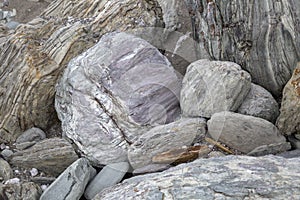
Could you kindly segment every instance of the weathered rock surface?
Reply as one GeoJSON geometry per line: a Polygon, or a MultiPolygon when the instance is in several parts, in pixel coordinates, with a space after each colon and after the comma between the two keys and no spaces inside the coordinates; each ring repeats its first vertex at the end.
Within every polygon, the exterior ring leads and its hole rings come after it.
{"type": "Polygon", "coordinates": [[[40,199],[41,200],[50,200],[54,199],[59,200],[79,200],[80,198],[83,194],[88,181],[96,175],[96,170],[90,165],[88,160],[83,158],[79,159],[66,169],[43,193],[40,199]]]}
{"type": "Polygon", "coordinates": [[[6,34],[3,40],[1,38],[0,61],[1,65],[0,72],[0,138],[6,141],[13,141],[24,131],[33,126],[39,127],[44,130],[48,130],[53,124],[58,123],[57,117],[53,106],[56,82],[67,64],[70,60],[96,43],[103,34],[117,30],[121,31],[132,30],[139,27],[161,26],[161,9],[157,8],[147,1],[143,0],[138,2],[134,0],[127,0],[120,2],[119,0],[109,1],[95,0],[97,1],[88,1],[82,0],[78,1],[58,0],[49,5],[46,11],[42,14],[42,18],[37,18],[26,24],[20,25],[14,34],[10,33],[6,34]]]}
{"type": "Polygon", "coordinates": [[[12,178],[13,172],[9,164],[9,163],[1,158],[0,159],[0,182],[5,181],[3,182],[7,181],[7,180],[12,178]]]}
{"type": "Polygon", "coordinates": [[[295,158],[300,157],[300,149],[295,149],[297,150],[287,151],[276,155],[279,156],[286,158],[295,158]]]}
{"type": "Polygon", "coordinates": [[[91,199],[93,198],[104,189],[108,187],[112,186],[120,182],[128,171],[129,171],[130,167],[129,163],[127,162],[122,162],[118,163],[115,163],[107,165],[92,179],[85,190],[84,195],[86,199],[91,199]]]}
{"type": "Polygon", "coordinates": [[[286,135],[290,135],[294,133],[300,133],[300,61],[293,73],[292,77],[286,85],[283,91],[283,96],[280,110],[280,114],[277,120],[276,124],[278,128],[282,133],[286,135]]]}
{"type": "Polygon", "coordinates": [[[128,152],[128,156],[131,166],[135,169],[141,168],[153,163],[152,159],[155,155],[174,149],[184,146],[191,146],[192,143],[195,142],[195,138],[199,137],[200,135],[204,136],[207,132],[200,128],[207,125],[200,122],[203,120],[196,118],[184,118],[169,124],[155,127],[142,135],[142,136],[129,147],[128,152]]]}
{"type": "Polygon", "coordinates": [[[286,152],[286,151],[291,149],[291,144],[287,142],[284,142],[276,144],[263,145],[258,147],[254,149],[246,155],[253,156],[262,156],[266,155],[273,154],[273,155],[281,153],[286,152]]]}
{"type": "Polygon", "coordinates": [[[31,182],[25,182],[27,183],[10,184],[4,185],[0,184],[0,199],[7,200],[39,200],[40,196],[42,192],[41,188],[36,184],[31,182]]]}
{"type": "Polygon", "coordinates": [[[226,111],[214,114],[208,122],[208,133],[212,136],[214,140],[219,141],[227,145],[232,148],[244,153],[248,153],[258,147],[264,145],[275,144],[282,143],[286,141],[285,137],[281,135],[277,128],[270,122],[266,120],[259,118],[254,117],[226,111]]]}
{"type": "Polygon", "coordinates": [[[30,129],[29,129],[24,132],[16,139],[16,143],[30,142],[34,141],[38,141],[42,140],[46,138],[46,135],[44,131],[38,128],[34,127],[30,129]]]}
{"type": "Polygon", "coordinates": [[[247,95],[251,86],[251,76],[237,64],[231,62],[211,61],[205,59],[194,62],[188,67],[187,72],[183,80],[183,84],[180,99],[180,104],[184,115],[193,117],[198,116],[210,118],[212,114],[223,111],[236,111],[247,95]]]}
{"type": "Polygon", "coordinates": [[[300,170],[299,168],[300,158],[295,158],[287,159],[280,157],[272,156],[258,157],[236,156],[226,156],[221,158],[199,159],[191,163],[183,164],[160,173],[138,176],[128,179],[113,187],[106,189],[95,197],[94,200],[113,199],[121,198],[124,199],[185,199],[198,199],[200,198],[204,200],[213,199],[282,199],[290,198],[295,199],[300,199],[300,181],[299,176],[300,170]]]}
{"type": "Polygon", "coordinates": [[[66,169],[69,165],[75,161],[78,157],[71,144],[64,139],[56,138],[52,138],[50,139],[46,139],[37,143],[33,146],[27,149],[20,151],[14,153],[10,161],[11,165],[18,166],[24,168],[36,168],[40,170],[49,174],[50,175],[57,176],[66,169]]]}
{"type": "Polygon", "coordinates": [[[138,136],[149,129],[149,126],[167,123],[174,121],[180,115],[179,96],[181,85],[181,81],[167,59],[154,47],[145,41],[132,35],[124,33],[112,33],[103,36],[97,44],[86,52],[70,62],[57,88],[55,103],[59,118],[62,122],[63,133],[74,142],[85,156],[97,164],[106,164],[125,161],[127,160],[127,150],[128,144],[134,142],[138,136]]]}
{"type": "Polygon", "coordinates": [[[260,86],[255,84],[251,84],[251,88],[250,91],[241,105],[238,109],[237,112],[241,114],[248,115],[265,119],[273,123],[275,123],[277,118],[279,114],[279,108],[278,104],[271,94],[265,89],[264,88],[260,86]]]}

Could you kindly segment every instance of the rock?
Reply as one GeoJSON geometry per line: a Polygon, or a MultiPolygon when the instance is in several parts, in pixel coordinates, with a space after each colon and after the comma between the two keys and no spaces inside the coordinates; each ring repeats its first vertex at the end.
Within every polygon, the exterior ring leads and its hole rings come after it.
{"type": "Polygon", "coordinates": [[[274,144],[264,145],[258,147],[253,150],[246,155],[253,156],[262,156],[271,154],[275,154],[273,155],[287,151],[291,149],[291,144],[287,142],[283,142],[283,143],[274,144]]]}
{"type": "Polygon", "coordinates": [[[56,178],[54,177],[41,177],[37,176],[35,177],[31,177],[30,180],[31,181],[40,185],[44,184],[48,184],[46,185],[50,184],[56,180],[56,178]]]}
{"type": "Polygon", "coordinates": [[[46,139],[39,142],[33,146],[27,149],[20,151],[14,153],[10,162],[14,166],[18,166],[24,168],[35,168],[48,174],[53,176],[57,176],[66,169],[69,165],[75,161],[78,157],[71,144],[64,139],[58,138],[53,138],[49,139],[46,139]]]}
{"type": "Polygon", "coordinates": [[[214,114],[208,122],[208,131],[214,140],[219,141],[223,143],[236,150],[240,151],[244,153],[248,153],[260,146],[274,144],[283,143],[287,140],[280,133],[276,127],[270,122],[266,120],[260,118],[259,118],[226,111],[214,114]]]}
{"type": "Polygon", "coordinates": [[[296,150],[289,151],[278,154],[276,155],[279,156],[286,158],[295,158],[300,157],[300,149],[296,149],[296,150]]]}
{"type": "Polygon", "coordinates": [[[120,2],[119,0],[107,1],[98,0],[92,1],[81,0],[72,2],[72,7],[69,0],[58,0],[48,6],[48,8],[37,18],[32,20],[26,24],[20,24],[13,34],[2,39],[2,33],[0,29],[0,42],[1,46],[0,53],[1,72],[0,85],[0,106],[0,138],[8,142],[13,141],[24,131],[33,126],[39,127],[44,130],[47,130],[54,125],[59,123],[54,107],[55,86],[61,74],[70,60],[94,45],[103,34],[115,31],[124,31],[135,30],[141,27],[163,27],[161,16],[161,9],[152,5],[148,0],[127,0],[120,2]],[[11,98],[16,96],[16,100],[11,98]]]}
{"type": "Polygon", "coordinates": [[[46,138],[46,134],[41,129],[34,127],[32,128],[27,130],[23,133],[16,139],[16,143],[30,142],[34,141],[38,141],[42,140],[46,138]]]}
{"type": "Polygon", "coordinates": [[[105,188],[112,186],[120,182],[128,171],[130,167],[129,163],[127,162],[122,162],[118,163],[115,163],[107,165],[91,180],[86,189],[84,193],[85,198],[88,199],[92,199],[105,188]]]}
{"type": "Polygon", "coordinates": [[[213,151],[209,153],[208,156],[210,158],[218,157],[222,157],[226,155],[219,151],[213,151]]]}
{"type": "Polygon", "coordinates": [[[98,43],[83,54],[72,60],[69,64],[62,78],[57,87],[55,105],[59,118],[62,122],[63,134],[74,142],[77,146],[82,154],[89,159],[96,165],[106,165],[110,163],[121,162],[127,160],[127,148],[129,144],[135,141],[137,137],[149,129],[149,127],[159,124],[169,123],[175,120],[180,115],[179,96],[181,85],[181,81],[167,59],[154,47],[145,41],[132,35],[114,32],[103,36],[98,43]]]}
{"type": "Polygon", "coordinates": [[[273,123],[275,123],[277,118],[279,114],[279,108],[278,104],[271,94],[265,89],[262,87],[258,85],[252,83],[250,91],[245,99],[241,105],[238,109],[237,112],[241,114],[255,116],[253,117],[258,117],[269,121],[273,123]]]}
{"type": "Polygon", "coordinates": [[[4,182],[12,178],[13,174],[13,172],[9,164],[4,160],[0,158],[0,182],[4,181],[4,182]]]}
{"type": "Polygon", "coordinates": [[[0,183],[0,199],[7,200],[39,200],[39,198],[42,192],[41,188],[36,184],[31,182],[24,182],[26,183],[11,184],[5,185],[1,185],[0,183]]]}
{"type": "Polygon", "coordinates": [[[20,179],[18,178],[13,178],[11,179],[10,179],[6,181],[5,180],[5,184],[19,184],[20,183],[20,179]]]}
{"type": "Polygon", "coordinates": [[[290,142],[292,147],[295,149],[300,149],[300,140],[294,137],[296,136],[293,135],[291,135],[287,137],[288,141],[290,142]]]}
{"type": "Polygon", "coordinates": [[[81,158],[76,161],[65,170],[43,193],[40,199],[41,200],[49,200],[53,199],[60,200],[79,200],[82,195],[87,184],[96,173],[96,170],[90,165],[88,160],[83,158],[81,158]]]}
{"type": "Polygon", "coordinates": [[[36,141],[30,141],[32,142],[28,142],[16,143],[15,146],[17,150],[23,150],[28,148],[31,147],[37,143],[36,141]]]}
{"type": "Polygon", "coordinates": [[[150,164],[141,168],[135,169],[132,173],[135,175],[150,173],[163,171],[171,167],[171,165],[169,164],[150,164]]]}
{"type": "Polygon", "coordinates": [[[144,175],[127,179],[120,184],[105,190],[98,194],[93,200],[117,199],[121,197],[126,200],[135,199],[199,199],[199,197],[204,200],[213,199],[283,199],[290,197],[297,200],[300,196],[300,190],[298,190],[300,181],[296,178],[300,172],[299,166],[300,158],[287,159],[275,156],[256,157],[240,156],[227,156],[223,157],[206,159],[198,159],[191,163],[183,164],[172,168],[163,172],[144,175]],[[273,185],[270,187],[270,182],[273,185]]]}
{"type": "Polygon", "coordinates": [[[17,25],[20,25],[20,23],[15,21],[10,21],[4,25],[9,29],[15,29],[19,26],[17,25]]]}
{"type": "Polygon", "coordinates": [[[9,160],[13,154],[13,151],[12,151],[8,149],[4,149],[1,153],[1,154],[5,160],[9,160]]]}
{"type": "Polygon", "coordinates": [[[300,61],[297,65],[296,69],[295,69],[291,78],[285,86],[283,92],[283,96],[280,110],[280,114],[277,120],[276,125],[281,132],[286,135],[290,135],[294,133],[300,133],[300,86],[300,61]]]}
{"type": "Polygon", "coordinates": [[[132,167],[135,169],[141,168],[148,165],[152,163],[152,158],[158,154],[165,152],[175,148],[186,146],[190,146],[200,134],[204,136],[207,132],[201,132],[201,127],[204,125],[200,123],[202,119],[194,118],[184,118],[169,124],[155,127],[142,135],[139,139],[130,146],[128,150],[128,158],[132,167]]]}
{"type": "Polygon", "coordinates": [[[251,77],[246,71],[242,70],[240,66],[231,62],[200,60],[195,62],[194,62],[188,67],[187,72],[183,80],[183,84],[180,99],[180,104],[182,109],[183,115],[193,117],[199,116],[203,117],[210,118],[212,114],[223,111],[236,111],[243,101],[250,89],[251,85],[251,77]]]}

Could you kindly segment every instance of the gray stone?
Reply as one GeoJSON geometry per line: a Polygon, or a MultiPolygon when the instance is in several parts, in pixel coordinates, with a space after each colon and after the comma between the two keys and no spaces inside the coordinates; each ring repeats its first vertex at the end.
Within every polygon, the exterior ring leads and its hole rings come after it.
{"type": "Polygon", "coordinates": [[[42,130],[38,128],[34,127],[29,129],[24,132],[17,138],[16,143],[30,142],[34,141],[38,141],[42,140],[46,138],[46,135],[43,130],[42,130]]]}
{"type": "Polygon", "coordinates": [[[152,158],[156,155],[172,149],[179,148],[185,146],[191,146],[192,144],[199,135],[204,135],[207,133],[200,130],[203,125],[201,122],[202,120],[198,118],[184,118],[169,124],[158,126],[145,133],[135,142],[131,145],[128,151],[128,158],[132,167],[135,169],[141,168],[148,165],[152,163],[152,158]]]}
{"type": "Polygon", "coordinates": [[[250,89],[251,85],[251,76],[237,64],[230,62],[199,60],[188,66],[187,72],[183,80],[183,84],[180,99],[180,104],[184,115],[193,117],[198,116],[210,118],[212,114],[223,111],[236,111],[243,101],[250,89]]]}
{"type": "Polygon", "coordinates": [[[286,158],[295,158],[300,157],[300,149],[296,149],[296,150],[289,151],[278,154],[276,155],[279,156],[286,158]]]}
{"type": "Polygon", "coordinates": [[[17,150],[23,150],[28,148],[31,147],[37,143],[36,141],[27,141],[29,142],[16,143],[15,145],[17,150]]]}
{"type": "Polygon", "coordinates": [[[69,142],[64,139],[58,138],[52,138],[50,139],[46,139],[39,142],[33,146],[27,149],[21,151],[15,152],[12,156],[10,163],[14,166],[30,168],[35,168],[48,174],[53,176],[57,176],[66,169],[69,165],[75,161],[78,157],[75,151],[69,142]]]}
{"type": "Polygon", "coordinates": [[[122,162],[118,163],[115,163],[107,165],[91,180],[86,189],[84,193],[85,198],[87,199],[91,199],[93,198],[104,189],[108,187],[112,186],[120,182],[123,178],[130,168],[130,166],[128,162],[122,162]]]}
{"type": "Polygon", "coordinates": [[[137,176],[127,179],[120,184],[105,190],[98,194],[93,200],[118,199],[124,199],[128,200],[139,199],[199,199],[203,200],[216,199],[285,199],[289,198],[294,199],[300,199],[300,181],[299,176],[300,170],[299,166],[300,162],[300,158],[287,159],[275,156],[254,157],[242,156],[225,156],[219,158],[199,159],[191,163],[183,164],[169,169],[163,172],[137,176]]]}
{"type": "Polygon", "coordinates": [[[4,160],[0,158],[0,182],[3,181],[7,181],[7,180],[12,178],[13,172],[10,166],[7,161],[4,160]]]}
{"type": "Polygon", "coordinates": [[[282,143],[286,141],[285,137],[281,135],[277,128],[270,122],[261,118],[260,118],[226,111],[214,114],[208,122],[208,131],[214,140],[219,141],[227,145],[232,148],[244,153],[248,153],[258,147],[264,145],[275,144],[282,143]]]}
{"type": "Polygon", "coordinates": [[[19,26],[17,25],[20,25],[20,23],[15,21],[10,21],[4,25],[9,29],[15,29],[19,26]]]}
{"type": "Polygon", "coordinates": [[[141,168],[135,169],[132,173],[135,175],[150,173],[158,172],[163,171],[171,167],[171,165],[167,164],[150,164],[141,168]]]}
{"type": "Polygon", "coordinates": [[[291,78],[285,86],[283,91],[282,104],[281,102],[280,114],[277,120],[276,125],[281,132],[286,135],[297,134],[295,133],[300,133],[300,87],[299,89],[300,83],[300,61],[297,65],[296,69],[295,69],[291,78]]]}
{"type": "Polygon", "coordinates": [[[145,41],[134,36],[124,33],[118,33],[114,32],[103,36],[98,43],[87,51],[70,62],[62,78],[57,87],[55,105],[59,118],[62,122],[63,134],[74,142],[77,146],[82,154],[97,165],[105,165],[111,163],[127,161],[127,149],[128,145],[136,140],[136,138],[145,132],[153,125],[169,123],[175,120],[180,115],[179,96],[181,85],[181,80],[167,59],[154,47],[145,41]]]}
{"type": "Polygon", "coordinates": [[[24,182],[26,183],[10,184],[4,185],[0,184],[0,199],[3,200],[39,200],[40,196],[42,192],[41,188],[36,184],[31,182],[24,182]]]}
{"type": "Polygon", "coordinates": [[[265,89],[262,87],[258,85],[252,83],[250,91],[245,99],[241,105],[238,109],[237,112],[241,114],[249,115],[260,118],[265,119],[273,123],[275,123],[277,118],[279,114],[279,108],[278,104],[271,94],[265,89]]]}
{"type": "Polygon", "coordinates": [[[293,135],[291,135],[287,137],[288,140],[291,144],[294,149],[300,149],[300,140],[294,137],[296,136],[293,135]]]}
{"type": "Polygon", "coordinates": [[[8,149],[4,149],[1,153],[1,154],[5,160],[9,160],[13,154],[13,151],[8,149]]]}
{"type": "Polygon", "coordinates": [[[76,161],[71,165],[52,183],[43,193],[40,199],[41,200],[53,200],[51,199],[60,200],[79,200],[82,195],[83,195],[84,191],[85,188],[91,178],[96,174],[96,170],[92,167],[87,159],[83,158],[82,158],[76,161]]]}
{"type": "Polygon", "coordinates": [[[280,153],[287,151],[291,149],[291,144],[288,142],[285,142],[276,144],[263,145],[258,147],[253,150],[246,155],[253,156],[262,156],[272,154],[274,155],[280,153]]]}

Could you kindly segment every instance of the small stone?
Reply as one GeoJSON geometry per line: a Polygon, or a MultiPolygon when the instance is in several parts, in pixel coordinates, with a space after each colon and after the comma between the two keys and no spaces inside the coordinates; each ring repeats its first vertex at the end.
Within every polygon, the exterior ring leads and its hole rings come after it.
{"type": "Polygon", "coordinates": [[[10,179],[6,181],[5,180],[5,184],[16,184],[20,183],[20,179],[18,178],[13,178],[11,179],[10,179]]]}
{"type": "Polygon", "coordinates": [[[284,142],[282,143],[266,145],[263,145],[256,148],[247,154],[249,156],[262,156],[272,154],[276,154],[284,152],[291,149],[291,144],[288,142],[284,142]]]}
{"type": "Polygon", "coordinates": [[[6,181],[12,178],[13,172],[8,162],[0,158],[0,177],[2,177],[2,181],[6,181]]]}
{"type": "Polygon", "coordinates": [[[217,157],[221,157],[226,155],[219,151],[213,151],[209,153],[208,156],[210,158],[217,157]]]}
{"type": "Polygon", "coordinates": [[[6,146],[3,142],[0,146],[1,151],[2,150],[6,148],[6,146]]]}
{"type": "Polygon", "coordinates": [[[49,187],[46,185],[41,185],[41,189],[44,191],[49,187]]]}
{"type": "Polygon", "coordinates": [[[137,175],[149,173],[160,172],[170,168],[172,166],[168,164],[150,164],[141,168],[135,169],[132,173],[135,175],[137,175]]]}
{"type": "Polygon", "coordinates": [[[46,136],[45,132],[38,128],[34,127],[30,129],[29,129],[24,132],[17,138],[16,143],[30,142],[34,141],[38,141],[42,140],[46,138],[46,136]]]}
{"type": "Polygon", "coordinates": [[[13,154],[13,151],[12,151],[8,149],[4,149],[1,153],[1,154],[5,160],[6,160],[10,159],[13,154]]]}
{"type": "Polygon", "coordinates": [[[120,182],[124,176],[128,171],[130,167],[129,163],[127,162],[122,162],[118,163],[110,164],[104,167],[92,180],[88,185],[85,191],[84,195],[86,199],[91,199],[99,193],[104,189],[108,187],[112,186],[120,182]]]}
{"type": "Polygon", "coordinates": [[[32,168],[30,171],[31,176],[33,177],[37,175],[38,175],[38,170],[36,168],[32,168]]]}

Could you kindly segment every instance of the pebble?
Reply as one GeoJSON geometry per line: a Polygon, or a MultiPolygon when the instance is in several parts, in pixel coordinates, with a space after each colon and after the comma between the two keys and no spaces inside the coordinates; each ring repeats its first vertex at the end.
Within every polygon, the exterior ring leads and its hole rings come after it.
{"type": "Polygon", "coordinates": [[[8,180],[4,183],[7,184],[16,184],[20,183],[20,179],[18,178],[13,178],[8,180]]]}
{"type": "Polygon", "coordinates": [[[37,175],[38,175],[38,170],[36,168],[32,168],[30,171],[31,176],[33,177],[37,175]]]}
{"type": "Polygon", "coordinates": [[[7,160],[13,155],[13,151],[12,151],[8,149],[4,149],[1,153],[1,154],[5,160],[7,160]]]}

